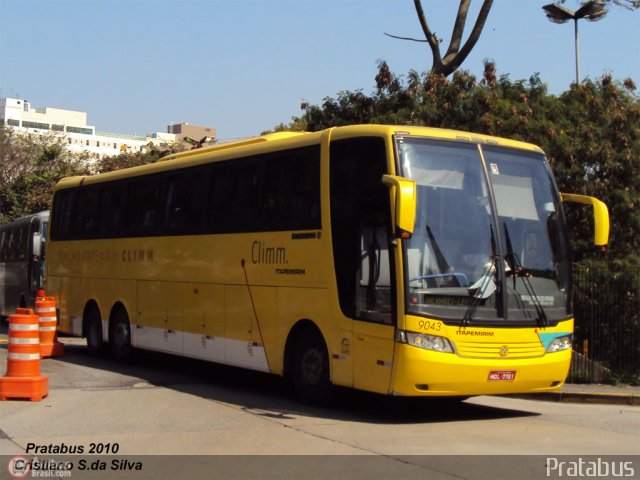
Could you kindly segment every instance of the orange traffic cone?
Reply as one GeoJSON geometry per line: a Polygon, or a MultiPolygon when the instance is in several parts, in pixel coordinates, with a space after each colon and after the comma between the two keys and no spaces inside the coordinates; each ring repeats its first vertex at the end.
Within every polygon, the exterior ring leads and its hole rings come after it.
{"type": "Polygon", "coordinates": [[[56,337],[57,324],[56,311],[56,303],[54,297],[45,297],[45,290],[39,290],[35,302],[35,311],[39,318],[40,325],[39,329],[40,347],[40,352],[41,358],[62,356],[64,352],[64,345],[58,341],[56,337]]]}
{"type": "Polygon", "coordinates": [[[27,398],[33,401],[39,401],[48,394],[48,377],[40,375],[39,319],[34,313],[32,309],[17,309],[16,314],[9,316],[9,341],[7,361],[7,374],[0,379],[0,400],[6,400],[10,398],[27,398]]]}

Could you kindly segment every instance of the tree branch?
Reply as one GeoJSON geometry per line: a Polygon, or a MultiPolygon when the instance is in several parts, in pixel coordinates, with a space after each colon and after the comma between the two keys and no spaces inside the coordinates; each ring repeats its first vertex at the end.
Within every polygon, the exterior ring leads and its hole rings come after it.
{"type": "Polygon", "coordinates": [[[480,36],[485,24],[492,6],[493,0],[484,0],[483,4],[478,15],[478,17],[471,33],[469,37],[462,48],[451,61],[446,63],[445,65],[447,72],[442,72],[446,75],[448,75],[457,69],[467,57],[476,44],[480,36]]]}
{"type": "Polygon", "coordinates": [[[447,63],[447,59],[457,54],[459,50],[470,4],[470,0],[461,0],[460,2],[458,11],[452,34],[450,45],[444,57],[444,62],[447,63]]]}
{"type": "Polygon", "coordinates": [[[442,59],[440,51],[438,39],[431,31],[429,27],[421,4],[421,0],[414,0],[416,12],[426,39],[432,51],[433,57],[433,65],[432,70],[436,70],[442,66],[442,59]]]}
{"type": "Polygon", "coordinates": [[[417,42],[427,43],[427,40],[411,38],[409,37],[403,37],[390,34],[383,32],[386,36],[397,39],[405,40],[417,42]]]}
{"type": "MultiPolygon", "coordinates": [[[[420,0],[414,0],[415,9],[426,40],[397,36],[386,33],[384,34],[392,38],[424,43],[428,43],[432,52],[433,61],[431,72],[435,74],[449,75],[457,69],[464,61],[476,44],[482,32],[494,0],[484,0],[471,33],[464,45],[460,48],[470,6],[471,0],[460,0],[450,43],[443,60],[440,50],[440,41],[430,29],[420,0]]],[[[640,0],[629,0],[639,2],[640,0]]]]}

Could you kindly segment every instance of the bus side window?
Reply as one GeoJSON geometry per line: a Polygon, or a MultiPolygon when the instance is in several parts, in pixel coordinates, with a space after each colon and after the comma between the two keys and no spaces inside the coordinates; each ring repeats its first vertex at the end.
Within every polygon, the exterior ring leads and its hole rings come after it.
{"type": "Polygon", "coordinates": [[[28,247],[28,223],[19,229],[19,235],[17,245],[17,259],[21,261],[26,260],[26,256],[28,247]]]}
{"type": "Polygon", "coordinates": [[[207,181],[207,171],[202,169],[179,172],[169,177],[167,189],[167,199],[165,215],[165,227],[168,233],[197,233],[201,231],[203,214],[207,210],[203,207],[207,181]]]}
{"type": "Polygon", "coordinates": [[[321,229],[320,206],[320,151],[315,149],[302,154],[302,158],[291,158],[288,167],[288,196],[287,217],[290,229],[321,229]]]}
{"type": "Polygon", "coordinates": [[[0,234],[0,261],[2,262],[6,261],[7,257],[8,244],[7,233],[4,229],[0,234]]]}
{"type": "Polygon", "coordinates": [[[76,196],[76,192],[72,190],[63,190],[56,192],[53,204],[53,211],[55,212],[51,229],[51,238],[54,240],[68,240],[72,238],[72,234],[71,230],[72,224],[74,201],[76,196]]]}
{"type": "Polygon", "coordinates": [[[229,203],[233,192],[233,167],[223,164],[212,167],[211,180],[211,185],[206,218],[206,231],[214,233],[232,233],[229,227],[228,221],[230,213],[229,203]]]}
{"type": "Polygon", "coordinates": [[[101,189],[100,198],[98,207],[99,211],[98,216],[98,233],[101,238],[112,238],[120,235],[123,228],[123,211],[125,207],[123,203],[126,192],[126,183],[103,186],[101,189]]]}
{"type": "Polygon", "coordinates": [[[126,220],[124,226],[127,232],[133,236],[147,236],[155,233],[159,224],[159,207],[161,204],[160,200],[162,197],[162,178],[158,176],[141,179],[135,179],[129,182],[127,198],[126,220]]]}
{"type": "Polygon", "coordinates": [[[291,158],[273,158],[269,160],[265,174],[264,191],[259,213],[260,214],[259,223],[272,230],[277,230],[290,225],[289,218],[291,214],[290,206],[291,192],[291,171],[292,165],[291,158]]]}
{"type": "Polygon", "coordinates": [[[331,216],[334,262],[340,305],[345,316],[362,320],[384,323],[392,323],[392,290],[393,272],[389,250],[390,240],[389,236],[390,206],[388,189],[382,184],[381,177],[387,170],[384,140],[377,138],[361,138],[334,142],[331,146],[330,172],[331,216]]]}
{"type": "Polygon", "coordinates": [[[229,198],[230,202],[229,207],[230,209],[229,224],[234,232],[247,232],[253,230],[259,231],[264,230],[264,225],[256,222],[260,220],[257,214],[260,208],[260,203],[264,181],[264,172],[265,162],[261,160],[257,161],[253,159],[246,163],[239,165],[233,167],[233,180],[234,190],[229,198]]]}
{"type": "Polygon", "coordinates": [[[79,239],[91,237],[96,231],[97,223],[97,206],[99,190],[97,187],[87,187],[78,192],[74,215],[73,232],[74,237],[79,239]]]}
{"type": "Polygon", "coordinates": [[[18,231],[14,228],[9,232],[8,251],[7,259],[10,261],[16,260],[17,256],[17,249],[16,245],[18,231]]]}
{"type": "Polygon", "coordinates": [[[317,229],[321,228],[320,215],[320,196],[319,189],[320,179],[319,148],[290,151],[270,159],[265,174],[263,197],[260,207],[260,222],[266,230],[298,230],[317,229]]]}

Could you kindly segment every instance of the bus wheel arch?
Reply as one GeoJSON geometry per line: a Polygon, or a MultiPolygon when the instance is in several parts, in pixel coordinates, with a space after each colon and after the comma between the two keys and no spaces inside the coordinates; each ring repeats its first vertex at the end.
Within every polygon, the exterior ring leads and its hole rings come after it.
{"type": "Polygon", "coordinates": [[[104,340],[102,318],[97,302],[93,299],[88,301],[83,312],[82,334],[87,340],[87,347],[91,356],[98,357],[102,357],[106,352],[106,344],[104,340]]]}
{"type": "Polygon", "coordinates": [[[300,320],[290,331],[285,347],[285,377],[290,381],[297,396],[306,403],[314,405],[329,405],[335,401],[335,388],[331,382],[330,360],[327,344],[320,330],[315,323],[309,320],[300,320]]]}
{"type": "Polygon", "coordinates": [[[130,361],[133,356],[133,349],[131,337],[131,326],[128,313],[126,308],[122,303],[118,302],[112,308],[109,319],[109,344],[113,355],[117,360],[125,363],[130,361]]]}

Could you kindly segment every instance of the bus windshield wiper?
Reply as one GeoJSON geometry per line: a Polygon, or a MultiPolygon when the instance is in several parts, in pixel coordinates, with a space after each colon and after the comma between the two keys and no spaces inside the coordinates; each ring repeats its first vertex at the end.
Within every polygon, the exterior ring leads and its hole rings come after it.
{"type": "Polygon", "coordinates": [[[450,265],[447,261],[429,225],[427,225],[426,229],[428,237],[430,240],[432,247],[436,260],[440,272],[449,272],[452,270],[450,265]]]}
{"type": "MultiPolygon", "coordinates": [[[[501,257],[495,253],[497,252],[495,237],[493,229],[493,225],[490,225],[491,245],[494,260],[487,264],[480,279],[472,285],[468,287],[468,291],[472,296],[473,300],[464,315],[462,323],[463,326],[467,324],[472,320],[474,315],[482,300],[490,297],[497,290],[496,283],[493,278],[494,274],[498,274],[498,266],[501,257]],[[494,288],[488,288],[491,284],[494,288]]],[[[497,284],[500,284],[499,279],[497,284]]]]}
{"type": "MultiPolygon", "coordinates": [[[[537,312],[539,321],[542,325],[546,325],[548,321],[546,314],[534,289],[529,279],[530,276],[522,264],[516,252],[514,251],[506,222],[503,223],[507,250],[508,250],[505,256],[505,260],[510,268],[510,271],[505,274],[513,277],[513,288],[517,295],[516,285],[518,276],[521,280],[537,312]]],[[[527,312],[522,302],[517,302],[523,312],[527,312]]]]}
{"type": "Polygon", "coordinates": [[[462,324],[465,325],[469,323],[473,318],[473,316],[483,300],[493,295],[496,290],[496,284],[493,278],[494,274],[497,270],[498,256],[493,261],[487,264],[481,278],[472,285],[468,287],[469,294],[472,295],[472,301],[464,315],[462,324]]]}

